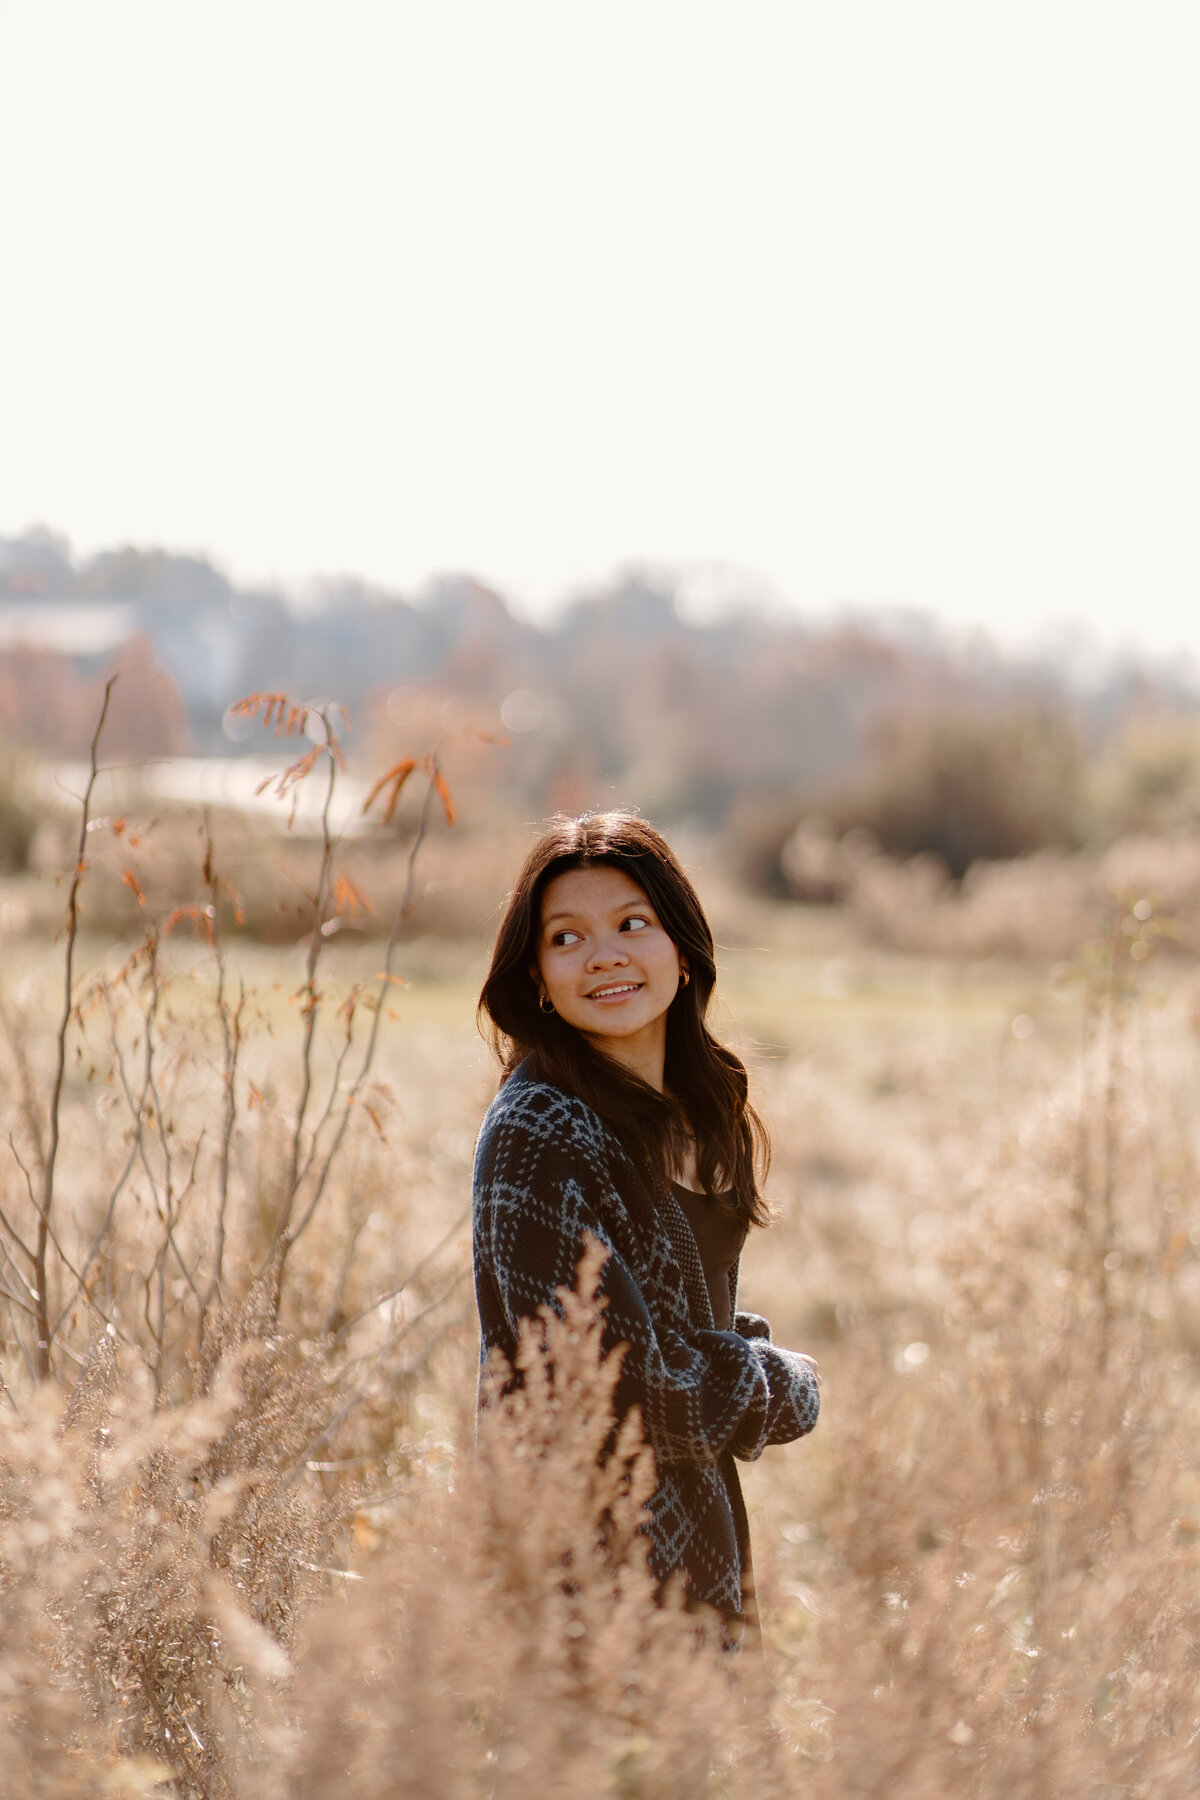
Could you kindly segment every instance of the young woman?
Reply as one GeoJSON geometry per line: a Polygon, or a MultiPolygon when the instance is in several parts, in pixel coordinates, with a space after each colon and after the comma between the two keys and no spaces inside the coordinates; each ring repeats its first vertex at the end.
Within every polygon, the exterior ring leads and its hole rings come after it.
{"type": "Polygon", "coordinates": [[[767,1160],[766,1133],[748,1101],[745,1066],[704,1023],[716,976],[712,936],[691,883],[660,833],[635,814],[611,812],[553,821],[525,860],[504,917],[481,999],[503,1067],[502,1084],[480,1130],[474,1174],[474,1261],[483,1355],[496,1347],[512,1362],[520,1323],[572,1285],[586,1232],[597,1236],[609,1252],[603,1276],[605,1346],[627,1345],[617,1392],[619,1413],[636,1404],[656,1459],[657,1483],[647,1523],[652,1571],[661,1581],[681,1570],[692,1601],[716,1607],[729,1621],[745,1616],[751,1604],[748,1530],[735,1462],[806,1434],[816,1422],[820,1389],[813,1359],[773,1345],[765,1320],[736,1310],[738,1259],[750,1226],[768,1222],[755,1170],[767,1160]]]}

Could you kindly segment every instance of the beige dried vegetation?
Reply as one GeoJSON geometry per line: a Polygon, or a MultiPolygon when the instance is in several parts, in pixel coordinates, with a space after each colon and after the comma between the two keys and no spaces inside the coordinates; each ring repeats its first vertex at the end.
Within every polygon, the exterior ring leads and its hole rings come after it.
{"type": "Polygon", "coordinates": [[[989,1011],[955,975],[894,957],[892,1011],[865,1001],[852,973],[759,1069],[779,1148],[772,1186],[784,1216],[746,1252],[743,1297],[823,1363],[826,1407],[816,1435],[747,1471],[767,1656],[729,1658],[693,1614],[654,1603],[635,1524],[653,1472],[631,1429],[601,1463],[612,1369],[599,1363],[593,1261],[562,1318],[525,1339],[526,1387],[472,1439],[475,1348],[465,1223],[471,1137],[491,1080],[469,1016],[470,970],[445,969],[394,1002],[376,951],[331,972],[162,922],[137,958],[77,940],[49,1220],[43,1198],[60,1030],[45,948],[5,972],[3,1241],[0,1427],[0,1768],[12,1799],[145,1794],[287,1800],[404,1795],[506,1800],[534,1791],[583,1796],[1041,1797],[1188,1794],[1198,1783],[1200,1212],[1193,1097],[1200,1072],[1183,959],[1162,960],[1154,910],[1127,909],[1074,971],[1074,1003],[1054,1001],[1037,973],[1017,971],[989,1011]],[[40,1380],[37,1328],[43,1314],[51,1331],[40,1380]]]}

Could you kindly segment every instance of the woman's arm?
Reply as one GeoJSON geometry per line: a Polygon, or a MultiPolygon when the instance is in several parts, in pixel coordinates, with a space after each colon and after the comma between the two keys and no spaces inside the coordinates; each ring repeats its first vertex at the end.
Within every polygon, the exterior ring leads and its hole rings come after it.
{"type": "Polygon", "coordinates": [[[656,1323],[629,1261],[604,1222],[605,1196],[617,1201],[608,1172],[612,1144],[591,1111],[554,1089],[531,1087],[491,1114],[480,1140],[476,1166],[475,1260],[485,1345],[497,1344],[511,1356],[521,1319],[534,1316],[544,1305],[558,1310],[557,1290],[573,1286],[586,1232],[595,1235],[610,1252],[601,1280],[605,1351],[627,1344],[617,1391],[617,1408],[640,1407],[646,1436],[660,1461],[714,1461],[728,1448],[743,1457],[756,1457],[768,1444],[787,1442],[813,1429],[819,1406],[818,1383],[809,1361],[759,1338],[751,1340],[731,1331],[681,1330],[656,1323]]]}

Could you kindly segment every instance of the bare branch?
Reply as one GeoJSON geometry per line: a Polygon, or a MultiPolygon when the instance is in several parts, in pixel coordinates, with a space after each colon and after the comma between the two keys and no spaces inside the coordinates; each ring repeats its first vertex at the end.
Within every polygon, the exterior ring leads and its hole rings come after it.
{"type": "Polygon", "coordinates": [[[416,1280],[452,1240],[471,1217],[471,1209],[469,1205],[443,1236],[424,1257],[419,1260],[402,1282],[364,1307],[357,1313],[342,1323],[334,1335],[333,1342],[337,1342],[346,1336],[352,1327],[381,1306],[398,1297],[416,1280]]]}
{"type": "Polygon", "coordinates": [[[56,1040],[57,1054],[48,1121],[48,1138],[35,1258],[35,1281],[39,1298],[36,1325],[35,1362],[38,1380],[48,1379],[52,1369],[47,1287],[47,1251],[51,1236],[51,1219],[54,1203],[54,1182],[61,1127],[61,1099],[65,1073],[67,1035],[73,1008],[73,965],[78,932],[78,896],[84,872],[90,807],[98,772],[98,750],[117,675],[107,681],[100,713],[90,746],[89,775],[81,805],[80,827],[76,858],[68,896],[63,1007],[56,1040]]]}
{"type": "MultiPolygon", "coordinates": [[[[373,1351],[352,1359],[342,1367],[341,1375],[363,1363],[368,1364],[365,1372],[355,1387],[351,1389],[338,1413],[309,1443],[286,1479],[290,1482],[304,1469],[311,1454],[320,1444],[331,1441],[346,1419],[365,1396],[370,1376],[386,1354],[443,1304],[462,1284],[470,1272],[468,1267],[460,1270],[440,1292],[373,1351]]],[[[442,1330],[450,1329],[457,1320],[450,1320],[442,1330]]]]}
{"type": "MultiPolygon", "coordinates": [[[[0,1223],[15,1243],[33,1264],[36,1260],[35,1251],[29,1247],[5,1215],[4,1211],[0,1208],[0,1223]]],[[[16,1147],[13,1135],[9,1134],[8,1141],[10,1150],[25,1180],[29,1198],[36,1212],[37,1202],[34,1193],[30,1172],[22,1160],[16,1147]]]]}
{"type": "Polygon", "coordinates": [[[37,1315],[36,1304],[26,1300],[9,1288],[0,1276],[0,1296],[10,1304],[17,1307],[36,1320],[37,1315]]]}
{"type": "Polygon", "coordinates": [[[440,791],[437,785],[439,774],[436,755],[428,757],[428,781],[414,837],[407,860],[405,885],[392,924],[379,983],[379,991],[363,1060],[308,1205],[298,1222],[282,1241],[281,1251],[284,1258],[309,1223],[323,1196],[330,1172],[342,1145],[353,1109],[374,1062],[387,990],[393,979],[393,961],[403,926],[415,902],[417,861],[428,832],[434,796],[440,791]]]}
{"type": "Polygon", "coordinates": [[[223,935],[220,928],[219,909],[220,880],[216,870],[210,815],[206,811],[204,817],[205,848],[204,881],[209,893],[212,923],[212,944],[217,972],[216,1008],[221,1027],[223,1050],[222,1081],[222,1126],[218,1152],[216,1229],[212,1272],[201,1307],[197,1330],[199,1339],[203,1337],[205,1319],[209,1309],[222,1292],[226,1238],[231,1155],[237,1117],[235,1077],[242,1038],[242,1021],[245,1003],[245,983],[240,981],[237,1008],[230,1007],[226,991],[227,974],[223,935]]]}
{"type": "Polygon", "coordinates": [[[319,1002],[316,975],[324,940],[322,930],[328,914],[335,844],[332,830],[331,812],[339,763],[335,750],[336,741],[325,709],[320,714],[325,731],[328,772],[325,797],[322,809],[322,858],[317,891],[314,922],[307,955],[305,980],[300,991],[305,997],[303,1016],[304,1031],[301,1058],[301,1086],[292,1140],[289,1173],[282,1207],[275,1228],[267,1266],[273,1265],[275,1300],[278,1305],[286,1257],[290,1242],[291,1219],[301,1175],[300,1171],[305,1119],[312,1088],[313,1074],[312,1057],[319,1002]]]}

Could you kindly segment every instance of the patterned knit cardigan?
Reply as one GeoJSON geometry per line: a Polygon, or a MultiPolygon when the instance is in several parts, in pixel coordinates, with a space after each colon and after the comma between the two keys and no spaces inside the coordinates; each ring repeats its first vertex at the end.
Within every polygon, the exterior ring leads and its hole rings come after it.
{"type": "MultiPolygon", "coordinates": [[[[585,1230],[597,1236],[610,1252],[600,1290],[606,1298],[604,1348],[628,1344],[617,1394],[619,1414],[636,1404],[656,1460],[658,1485],[649,1507],[650,1563],[658,1579],[684,1570],[690,1596],[735,1617],[743,1608],[743,1532],[739,1530],[740,1492],[729,1454],[754,1460],[767,1445],[791,1441],[813,1429],[820,1399],[815,1377],[806,1362],[769,1342],[769,1327],[755,1315],[735,1312],[735,1329],[716,1331],[698,1252],[686,1217],[669,1191],[656,1197],[648,1177],[597,1113],[577,1097],[534,1078],[526,1061],[504,1084],[485,1117],[477,1146],[474,1177],[474,1266],[484,1359],[494,1346],[513,1360],[519,1321],[556,1302],[556,1289],[573,1287],[585,1230]]],[[[736,1307],[736,1268],[731,1275],[731,1300],[736,1307]]]]}

